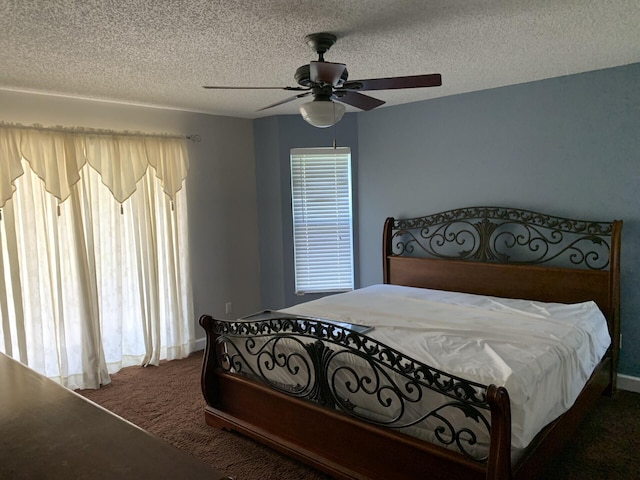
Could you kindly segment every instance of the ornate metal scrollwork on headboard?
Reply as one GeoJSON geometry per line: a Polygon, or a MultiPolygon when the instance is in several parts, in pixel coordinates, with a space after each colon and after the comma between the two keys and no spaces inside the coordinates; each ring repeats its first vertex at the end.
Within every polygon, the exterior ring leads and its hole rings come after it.
{"type": "Polygon", "coordinates": [[[487,445],[490,433],[489,408],[487,401],[487,386],[457,377],[419,362],[365,335],[332,323],[314,319],[296,318],[275,318],[261,321],[214,321],[213,331],[218,337],[218,364],[224,371],[248,376],[288,395],[310,400],[330,408],[334,408],[365,422],[390,428],[402,429],[414,427],[429,432],[431,440],[454,449],[471,459],[481,462],[486,461],[486,450],[477,450],[476,445],[484,441],[487,445]]]}
{"type": "Polygon", "coordinates": [[[496,207],[472,207],[448,211],[424,217],[394,221],[392,237],[392,254],[399,256],[419,256],[501,263],[528,264],[550,264],[598,270],[608,269],[612,223],[583,221],[551,216],[526,210],[496,207]]]}

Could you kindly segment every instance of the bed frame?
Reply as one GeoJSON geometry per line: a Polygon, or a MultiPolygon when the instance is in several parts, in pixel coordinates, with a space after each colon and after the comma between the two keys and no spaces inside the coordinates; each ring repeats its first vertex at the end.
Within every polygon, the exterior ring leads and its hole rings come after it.
{"type": "MultiPolygon", "coordinates": [[[[209,425],[239,432],[340,479],[398,478],[537,479],[601,395],[615,392],[620,330],[619,317],[619,268],[621,221],[599,222],[572,220],[524,210],[498,207],[470,207],[407,220],[386,219],[383,234],[383,283],[550,302],[571,303],[594,300],[606,317],[613,343],[571,409],[542,430],[524,451],[512,456],[509,394],[504,387],[472,383],[424,365],[359,333],[335,328],[325,322],[298,317],[283,316],[255,322],[216,320],[206,314],[199,319],[208,336],[202,372],[202,389],[206,401],[205,418],[209,425]],[[393,370],[395,375],[404,375],[406,384],[392,388],[439,392],[451,399],[447,404],[465,412],[472,419],[488,411],[489,454],[484,458],[475,458],[463,449],[456,451],[406,435],[398,425],[372,421],[358,415],[352,405],[334,392],[324,358],[344,348],[369,362],[373,371],[393,370]],[[250,345],[253,339],[265,335],[307,340],[309,379],[293,389],[273,382],[260,371],[245,371],[234,355],[234,341],[250,345]]],[[[289,368],[288,359],[271,349],[267,367],[289,368]]],[[[352,388],[363,389],[372,376],[362,375],[352,388]]],[[[457,442],[469,432],[451,430],[452,437],[457,442]]]]}

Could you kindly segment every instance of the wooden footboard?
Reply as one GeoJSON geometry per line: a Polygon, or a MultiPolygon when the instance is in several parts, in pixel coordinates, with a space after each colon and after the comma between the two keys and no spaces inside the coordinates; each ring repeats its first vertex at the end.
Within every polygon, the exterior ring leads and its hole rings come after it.
{"type": "Polygon", "coordinates": [[[505,388],[487,387],[452,376],[415,361],[361,334],[334,328],[320,321],[285,318],[262,322],[224,322],[204,315],[199,321],[207,333],[207,346],[202,377],[202,388],[207,403],[206,418],[209,425],[238,431],[338,478],[422,478],[428,473],[431,478],[510,478],[511,423],[509,398],[505,388]],[[402,433],[403,427],[415,425],[434,419],[434,439],[439,445],[402,433]],[[409,405],[434,392],[440,403],[426,411],[408,413],[409,405]],[[294,388],[274,381],[273,371],[280,368],[302,372],[299,377],[290,381],[294,388]],[[375,398],[378,412],[358,411],[362,390],[366,388],[365,396],[375,398]],[[358,376],[339,359],[346,355],[363,355],[358,376]],[[286,354],[278,350],[278,343],[288,340],[289,346],[306,340],[303,350],[286,354]],[[478,453],[469,449],[481,438],[484,432],[492,444],[488,451],[478,453]],[[337,391],[348,387],[352,396],[347,402],[337,391]],[[264,370],[247,357],[263,357],[264,370]],[[471,420],[463,425],[456,424],[456,413],[471,420]],[[338,370],[349,368],[347,379],[340,380],[338,370]],[[277,331],[277,337],[268,336],[264,343],[256,339],[277,331]],[[333,348],[329,354],[322,342],[330,344],[333,348]]]}

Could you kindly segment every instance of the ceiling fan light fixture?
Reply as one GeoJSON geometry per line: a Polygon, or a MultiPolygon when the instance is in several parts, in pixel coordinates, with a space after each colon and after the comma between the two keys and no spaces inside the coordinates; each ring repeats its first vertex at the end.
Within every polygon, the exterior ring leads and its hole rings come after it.
{"type": "Polygon", "coordinates": [[[315,127],[322,128],[326,128],[332,126],[341,120],[346,110],[344,105],[330,100],[314,100],[314,101],[306,103],[300,106],[299,110],[304,120],[315,127]]]}

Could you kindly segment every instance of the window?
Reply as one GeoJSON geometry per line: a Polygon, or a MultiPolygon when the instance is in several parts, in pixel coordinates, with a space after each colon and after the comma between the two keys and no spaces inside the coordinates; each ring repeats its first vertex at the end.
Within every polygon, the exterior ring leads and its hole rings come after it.
{"type": "Polygon", "coordinates": [[[294,248],[295,290],[297,294],[346,291],[354,289],[351,166],[350,148],[291,149],[291,179],[294,248]]]}

